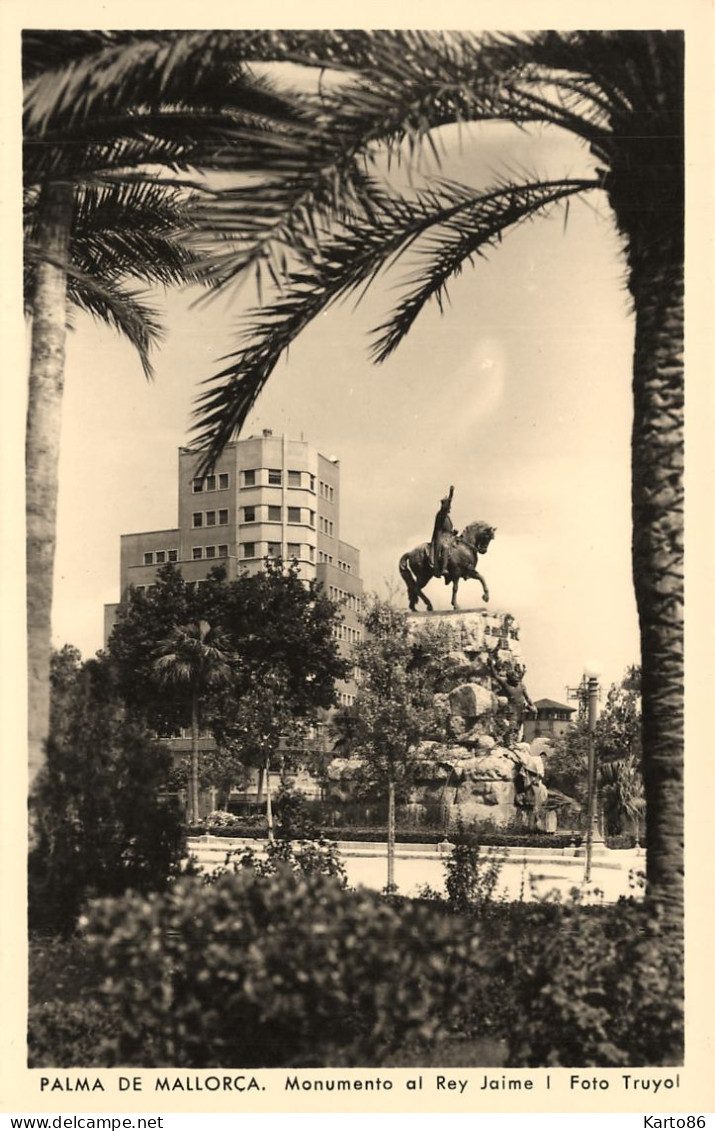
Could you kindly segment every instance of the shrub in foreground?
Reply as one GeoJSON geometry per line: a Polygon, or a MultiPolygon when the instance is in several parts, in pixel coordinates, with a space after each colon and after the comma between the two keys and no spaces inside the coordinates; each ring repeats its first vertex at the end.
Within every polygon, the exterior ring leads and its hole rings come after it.
{"type": "Polygon", "coordinates": [[[492,972],[511,988],[504,1019],[509,1067],[674,1065],[683,1061],[683,955],[680,940],[666,932],[656,911],[635,901],[623,900],[612,906],[592,908],[573,905],[522,908],[512,925],[511,941],[503,937],[503,948],[492,972]]]}
{"type": "Polygon", "coordinates": [[[116,1022],[113,1015],[99,999],[81,1000],[75,1002],[51,1001],[30,1005],[28,1020],[28,1064],[29,1068],[54,1067],[87,1067],[102,1066],[102,1043],[111,1038],[116,1022]]]}
{"type": "Polygon", "coordinates": [[[424,906],[392,905],[367,890],[345,891],[338,880],[321,875],[305,875],[284,867],[262,878],[249,868],[206,885],[196,878],[181,879],[168,893],[103,901],[93,907],[86,938],[108,974],[102,993],[116,1020],[116,1034],[104,1043],[103,1054],[107,1065],[260,1067],[380,1064],[386,1055],[409,1043],[428,1044],[450,1029],[452,1016],[482,958],[476,937],[467,925],[424,906]]]}

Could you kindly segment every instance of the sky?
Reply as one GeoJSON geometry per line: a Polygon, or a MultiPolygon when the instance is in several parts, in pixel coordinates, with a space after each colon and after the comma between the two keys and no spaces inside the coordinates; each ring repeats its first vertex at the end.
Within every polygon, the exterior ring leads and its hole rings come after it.
{"type": "MultiPolygon", "coordinates": [[[[369,334],[396,301],[400,270],[381,279],[357,307],[351,299],[324,314],[302,334],[276,369],[242,431],[244,437],[265,428],[306,440],[341,463],[341,537],[359,548],[365,588],[407,605],[397,566],[401,553],[428,539],[440,498],[454,484],[453,520],[458,529],[479,518],[497,527],[496,538],[478,565],[490,588],[490,609],[511,612],[519,623],[530,695],[562,700],[587,666],[600,672],[605,688],[639,658],[638,633],[630,569],[629,453],[633,328],[618,237],[600,194],[511,231],[500,246],[453,281],[444,313],[428,307],[390,360],[377,367],[368,359],[369,334]]],[[[195,293],[173,292],[162,299],[166,335],[154,358],[157,379],[147,384],[133,350],[108,329],[79,316],[67,349],[53,627],[53,644],[73,643],[88,657],[102,646],[102,606],[119,598],[119,540],[121,533],[173,527],[177,520],[177,447],[188,443],[191,408],[201,380],[218,371],[221,357],[230,352],[257,296],[250,280],[241,289],[197,305],[195,293]]],[[[531,135],[502,126],[445,134],[441,174],[472,184],[491,184],[507,168],[527,169],[543,176],[592,174],[588,154],[571,139],[552,129],[531,135]]],[[[478,581],[460,586],[461,608],[484,608],[478,581]]],[[[448,608],[451,590],[434,580],[427,589],[436,608],[448,608]]]]}

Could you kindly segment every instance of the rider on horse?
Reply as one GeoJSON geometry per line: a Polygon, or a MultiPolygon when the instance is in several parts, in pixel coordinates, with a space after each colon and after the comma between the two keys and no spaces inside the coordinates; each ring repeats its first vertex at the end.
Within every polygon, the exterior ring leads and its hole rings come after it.
{"type": "Polygon", "coordinates": [[[456,533],[449,514],[455,487],[450,486],[448,495],[441,500],[440,507],[435,519],[430,549],[430,555],[433,573],[434,577],[444,577],[445,582],[449,582],[448,560],[449,548],[456,533]]]}

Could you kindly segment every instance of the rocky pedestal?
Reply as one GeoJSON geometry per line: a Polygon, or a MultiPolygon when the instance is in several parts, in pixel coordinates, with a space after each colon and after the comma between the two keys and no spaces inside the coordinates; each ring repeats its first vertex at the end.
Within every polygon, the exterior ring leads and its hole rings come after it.
{"type": "MultiPolygon", "coordinates": [[[[520,722],[493,673],[495,669],[503,678],[512,671],[521,679],[524,669],[519,639],[519,627],[512,613],[482,610],[409,614],[410,631],[415,635],[438,635],[440,652],[447,650],[438,684],[437,703],[444,713],[448,740],[442,743],[425,742],[420,751],[419,763],[409,802],[416,817],[437,816],[446,829],[488,820],[499,827],[519,819],[527,826],[549,829],[556,816],[544,810],[547,794],[543,781],[542,741],[538,739],[533,748],[520,741],[520,722]]],[[[351,794],[351,780],[358,766],[349,759],[334,759],[329,771],[331,795],[346,801],[351,794]]]]}
{"type": "Polygon", "coordinates": [[[494,668],[503,676],[513,671],[520,679],[525,669],[519,639],[519,627],[512,613],[482,610],[463,612],[446,612],[410,615],[409,621],[412,633],[437,632],[447,635],[449,647],[437,698],[444,709],[452,741],[447,744],[425,743],[411,801],[417,812],[438,802],[443,810],[447,828],[460,821],[466,825],[488,819],[496,825],[505,825],[518,817],[527,825],[545,827],[554,817],[543,809],[548,795],[543,782],[544,766],[541,754],[520,740],[520,724],[492,672],[494,668]]]}

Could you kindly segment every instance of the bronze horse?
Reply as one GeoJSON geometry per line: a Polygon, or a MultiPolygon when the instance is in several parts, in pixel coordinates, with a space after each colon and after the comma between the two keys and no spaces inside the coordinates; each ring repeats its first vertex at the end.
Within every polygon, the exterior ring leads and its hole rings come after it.
{"type": "MultiPolygon", "coordinates": [[[[457,592],[460,579],[475,579],[481,582],[484,602],[489,601],[489,592],[483,577],[476,569],[478,554],[485,554],[496,532],[496,528],[482,521],[476,521],[467,526],[460,535],[454,538],[448,550],[446,584],[452,583],[452,607],[457,610],[457,592]]],[[[409,606],[412,611],[416,610],[418,600],[422,600],[429,611],[433,611],[433,605],[421,590],[434,575],[429,551],[431,543],[424,543],[401,557],[398,569],[408,589],[409,606]]]]}

